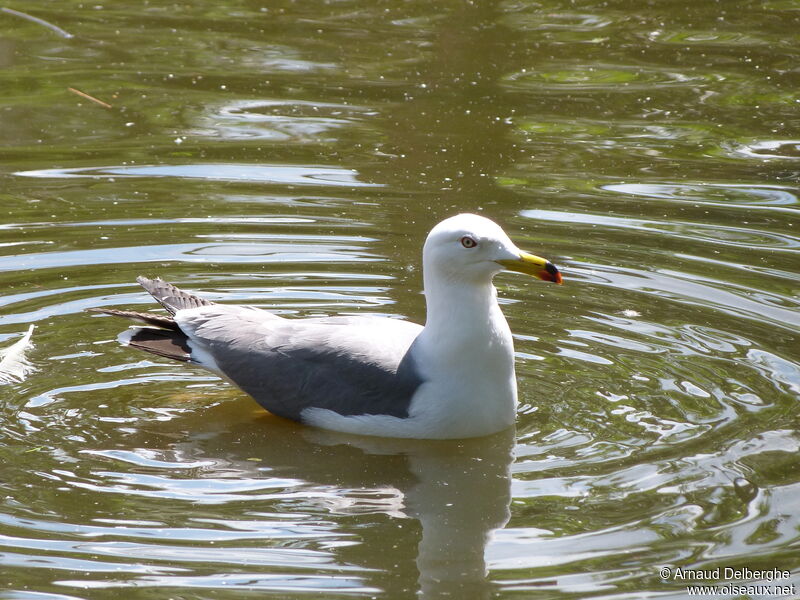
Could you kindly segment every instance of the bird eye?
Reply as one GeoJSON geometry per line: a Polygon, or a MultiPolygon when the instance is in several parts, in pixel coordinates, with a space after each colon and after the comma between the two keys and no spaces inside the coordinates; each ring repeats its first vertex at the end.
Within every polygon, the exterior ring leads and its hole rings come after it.
{"type": "Polygon", "coordinates": [[[460,239],[460,241],[463,247],[468,248],[473,248],[478,245],[477,244],[477,243],[472,237],[468,236],[465,236],[460,239]]]}

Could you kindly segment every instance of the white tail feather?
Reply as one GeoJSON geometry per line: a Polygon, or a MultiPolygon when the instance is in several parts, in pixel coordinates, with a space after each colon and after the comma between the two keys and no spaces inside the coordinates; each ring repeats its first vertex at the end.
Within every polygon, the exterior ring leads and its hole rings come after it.
{"type": "Polygon", "coordinates": [[[34,369],[32,363],[26,358],[25,353],[28,349],[32,348],[31,337],[35,326],[31,324],[26,334],[20,339],[12,345],[5,349],[0,351],[0,384],[4,384],[17,383],[23,381],[34,369]]]}

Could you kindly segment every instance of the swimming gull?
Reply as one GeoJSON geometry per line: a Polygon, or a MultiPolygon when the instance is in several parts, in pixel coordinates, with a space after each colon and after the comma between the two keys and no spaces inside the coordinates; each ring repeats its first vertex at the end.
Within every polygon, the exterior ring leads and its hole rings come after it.
{"type": "Polygon", "coordinates": [[[474,214],[461,214],[442,221],[429,234],[423,248],[423,273],[427,312],[425,327],[398,319],[370,316],[345,316],[287,319],[255,307],[218,304],[183,291],[162,280],[139,277],[138,282],[166,309],[167,314],[96,308],[89,310],[144,322],[147,326],[131,328],[119,337],[123,343],[154,354],[204,367],[238,386],[271,413],[317,427],[358,434],[411,438],[462,438],[489,435],[511,426],[515,419],[517,395],[512,334],[498,304],[492,277],[504,269],[526,273],[547,281],[561,283],[561,274],[548,260],[520,251],[496,222],[474,214]]]}

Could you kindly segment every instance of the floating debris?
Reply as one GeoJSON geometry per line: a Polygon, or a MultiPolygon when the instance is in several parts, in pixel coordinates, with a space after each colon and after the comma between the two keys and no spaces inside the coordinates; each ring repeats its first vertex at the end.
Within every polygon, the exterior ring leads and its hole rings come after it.
{"type": "Polygon", "coordinates": [[[4,7],[0,7],[0,12],[12,15],[46,27],[53,31],[62,37],[69,39],[74,38],[74,35],[53,24],[42,19],[23,12],[4,7]]]}
{"type": "Polygon", "coordinates": [[[72,87],[66,88],[71,92],[75,94],[93,102],[105,108],[109,109],[113,106],[88,94],[72,87]]]}
{"type": "Polygon", "coordinates": [[[27,332],[22,338],[9,347],[0,352],[0,384],[5,384],[18,383],[22,381],[34,370],[34,366],[25,356],[26,351],[33,347],[31,337],[35,326],[31,324],[27,332]]]}

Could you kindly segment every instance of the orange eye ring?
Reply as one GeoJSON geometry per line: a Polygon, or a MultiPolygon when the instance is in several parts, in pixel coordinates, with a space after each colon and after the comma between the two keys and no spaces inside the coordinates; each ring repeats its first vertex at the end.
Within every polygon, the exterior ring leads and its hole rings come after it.
{"type": "Polygon", "coordinates": [[[469,249],[473,248],[477,246],[476,240],[469,236],[463,236],[460,240],[462,246],[469,249]]]}

